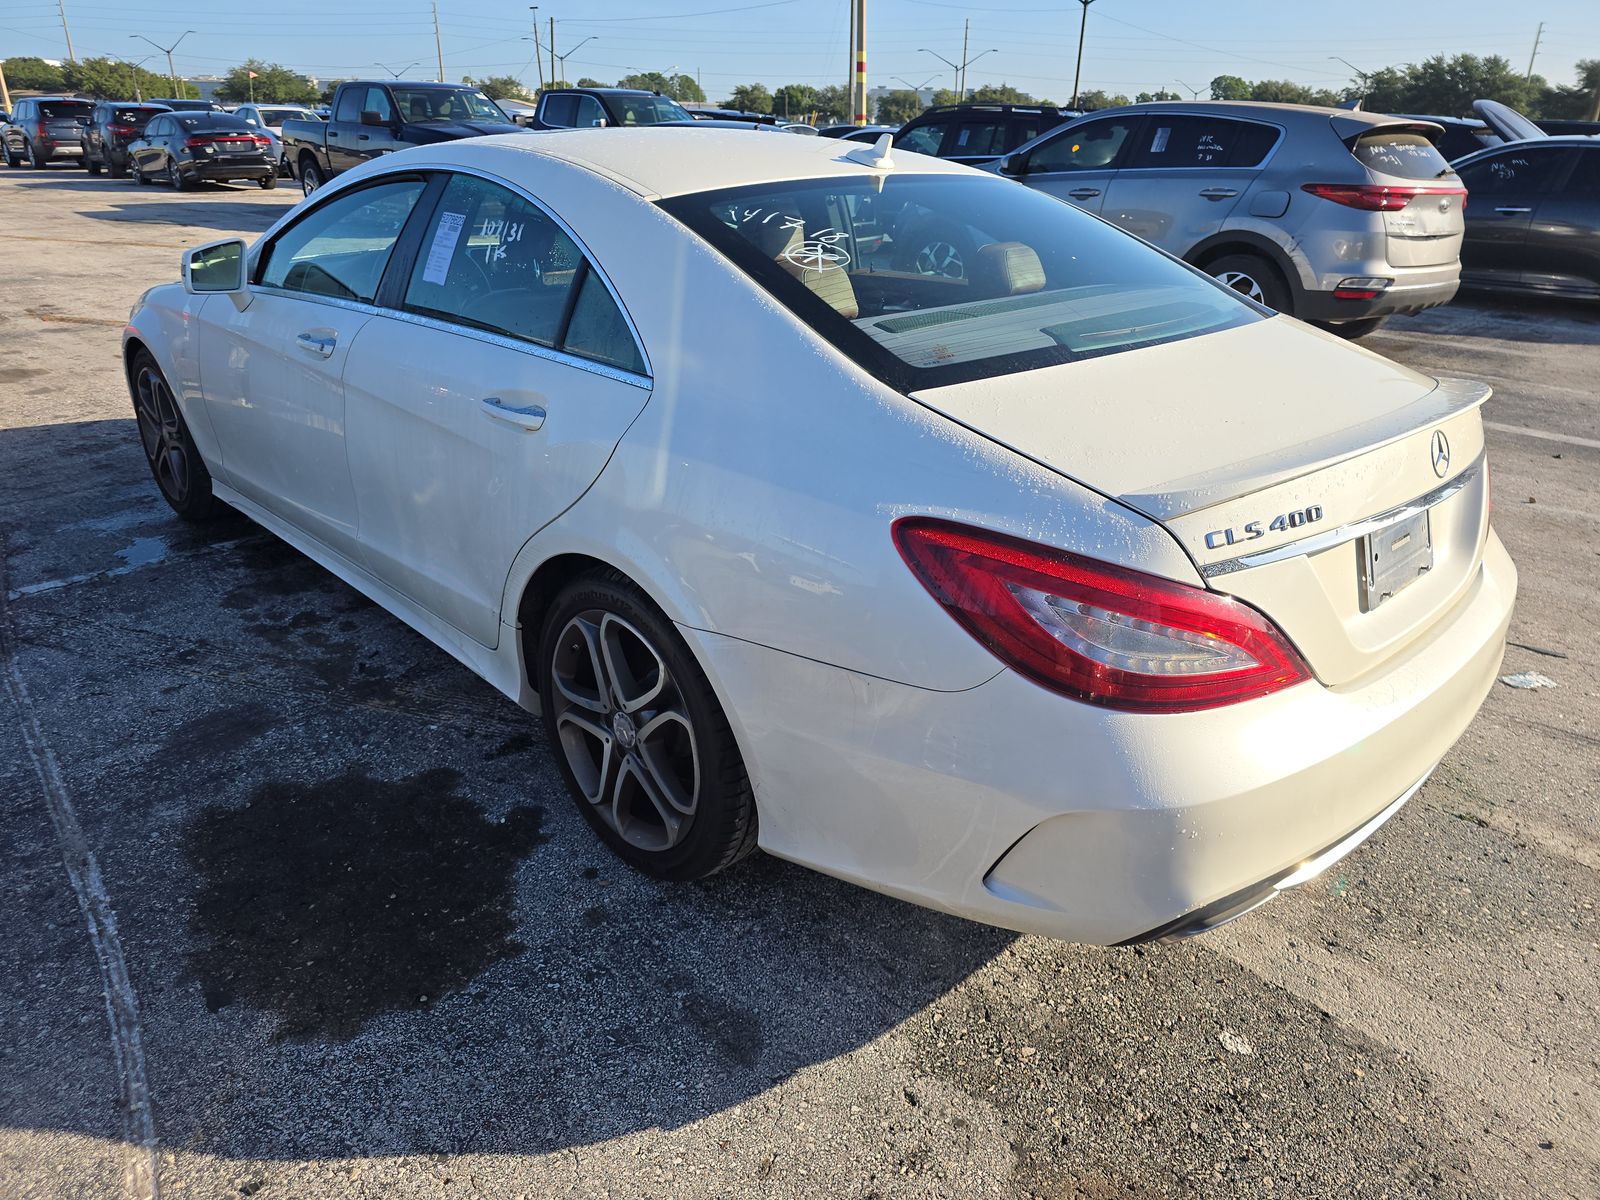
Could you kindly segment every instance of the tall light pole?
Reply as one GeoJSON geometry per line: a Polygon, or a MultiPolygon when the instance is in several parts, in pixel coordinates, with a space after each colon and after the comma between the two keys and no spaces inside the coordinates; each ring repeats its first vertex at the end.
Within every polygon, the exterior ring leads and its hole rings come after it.
{"type": "Polygon", "coordinates": [[[399,79],[403,74],[420,65],[419,62],[413,62],[409,64],[397,71],[388,65],[380,62],[376,62],[372,64],[389,73],[392,79],[399,79]]]}
{"type": "Polygon", "coordinates": [[[445,78],[442,50],[442,38],[439,17],[437,0],[433,0],[432,9],[432,17],[435,36],[437,64],[437,74],[438,82],[443,83],[445,78]]]}
{"type": "Polygon", "coordinates": [[[135,39],[145,41],[164,53],[167,58],[169,66],[169,77],[174,93],[174,98],[184,98],[178,94],[179,87],[172,54],[185,38],[195,31],[187,30],[169,47],[164,47],[144,35],[129,35],[135,39]]]}
{"type": "Polygon", "coordinates": [[[965,100],[965,72],[968,67],[989,53],[997,52],[995,48],[988,49],[970,57],[964,57],[962,62],[958,64],[927,48],[919,48],[919,52],[926,52],[931,54],[942,62],[951,67],[955,75],[956,88],[959,100],[965,100]]]}
{"type": "MultiPolygon", "coordinates": [[[[67,60],[71,62],[75,61],[75,57],[65,11],[64,0],[57,0],[58,7],[67,49],[67,60]]],[[[1531,59],[1530,61],[1530,73],[1531,71],[1531,59]]]]}
{"type": "Polygon", "coordinates": [[[1078,108],[1078,102],[1081,78],[1081,67],[1086,30],[1086,22],[1088,9],[1093,0],[1078,0],[1082,6],[1082,12],[1080,24],[1080,35],[1075,73],[1073,97],[1070,107],[1075,110],[1078,108]]]}
{"type": "Polygon", "coordinates": [[[593,40],[597,40],[597,35],[591,35],[583,39],[564,54],[555,56],[552,44],[552,55],[560,65],[560,73],[556,81],[565,78],[565,61],[584,45],[593,40]]]}
{"type": "Polygon", "coordinates": [[[1200,89],[1194,88],[1189,85],[1180,79],[1173,80],[1186,90],[1191,91],[1191,100],[1197,100],[1200,89]]]}
{"type": "Polygon", "coordinates": [[[545,80],[542,50],[540,42],[538,18],[537,19],[538,5],[530,5],[532,32],[532,39],[535,44],[535,51],[534,58],[538,73],[539,85],[539,90],[544,90],[545,80]]]}
{"type": "Polygon", "coordinates": [[[132,62],[123,56],[108,52],[107,56],[125,65],[129,66],[132,72],[135,97],[137,101],[142,103],[142,91],[140,73],[143,63],[148,61],[154,55],[146,56],[136,62],[132,62]]]}

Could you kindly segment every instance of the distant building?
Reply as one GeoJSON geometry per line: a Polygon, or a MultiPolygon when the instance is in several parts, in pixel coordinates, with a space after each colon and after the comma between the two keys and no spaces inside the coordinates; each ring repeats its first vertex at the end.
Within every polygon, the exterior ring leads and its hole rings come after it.
{"type": "Polygon", "coordinates": [[[879,102],[887,95],[892,92],[915,90],[920,101],[924,106],[931,105],[937,89],[931,87],[916,89],[911,89],[900,86],[885,86],[881,85],[869,89],[868,93],[869,113],[876,113],[879,102]]]}

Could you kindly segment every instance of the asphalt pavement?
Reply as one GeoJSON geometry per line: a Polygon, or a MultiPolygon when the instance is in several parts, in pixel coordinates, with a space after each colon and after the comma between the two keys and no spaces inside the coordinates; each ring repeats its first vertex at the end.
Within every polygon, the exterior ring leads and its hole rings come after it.
{"type": "Polygon", "coordinates": [[[1327,875],[1223,930],[1186,942],[1107,951],[1012,935],[885,899],[760,855],[699,885],[657,885],[610,858],[571,807],[537,724],[399,621],[240,516],[192,527],[173,518],[147,476],[120,367],[118,332],[141,290],[176,277],[178,251],[218,236],[261,231],[298,196],[220,185],[181,195],[64,168],[0,171],[0,872],[0,1197],[877,1197],[1578,1197],[1600,1196],[1600,686],[1600,308],[1474,298],[1391,324],[1362,345],[1423,370],[1486,380],[1495,521],[1522,574],[1504,673],[1539,672],[1558,686],[1527,691],[1497,684],[1471,729],[1416,798],[1363,848],[1327,875]]]}

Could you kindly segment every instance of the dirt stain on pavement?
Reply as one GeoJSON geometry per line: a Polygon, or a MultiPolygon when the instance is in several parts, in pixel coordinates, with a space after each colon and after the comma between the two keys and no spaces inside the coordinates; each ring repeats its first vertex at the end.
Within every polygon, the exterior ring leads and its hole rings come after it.
{"type": "Polygon", "coordinates": [[[459,773],[441,768],[396,781],[377,780],[358,770],[315,784],[268,782],[240,808],[215,806],[199,814],[186,833],[186,852],[196,868],[200,888],[191,925],[198,944],[187,962],[212,1012],[237,1002],[276,1013],[278,1039],[349,1039],[383,1012],[429,1008],[440,996],[460,988],[491,964],[524,949],[515,939],[513,876],[517,862],[545,840],[542,808],[520,806],[500,821],[488,820],[472,802],[456,793],[459,773]]]}
{"type": "Polygon", "coordinates": [[[221,755],[239,748],[271,729],[275,722],[273,714],[263,706],[251,702],[218,709],[183,723],[166,740],[163,749],[165,755],[188,759],[221,755]]]}

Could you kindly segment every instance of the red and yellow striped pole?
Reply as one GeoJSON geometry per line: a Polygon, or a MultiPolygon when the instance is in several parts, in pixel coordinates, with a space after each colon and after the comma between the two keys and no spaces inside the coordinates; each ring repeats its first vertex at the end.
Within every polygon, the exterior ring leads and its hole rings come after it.
{"type": "Polygon", "coordinates": [[[867,78],[866,73],[866,0],[856,0],[855,15],[856,42],[855,53],[855,72],[853,92],[854,122],[857,126],[865,126],[868,122],[867,78]]]}

